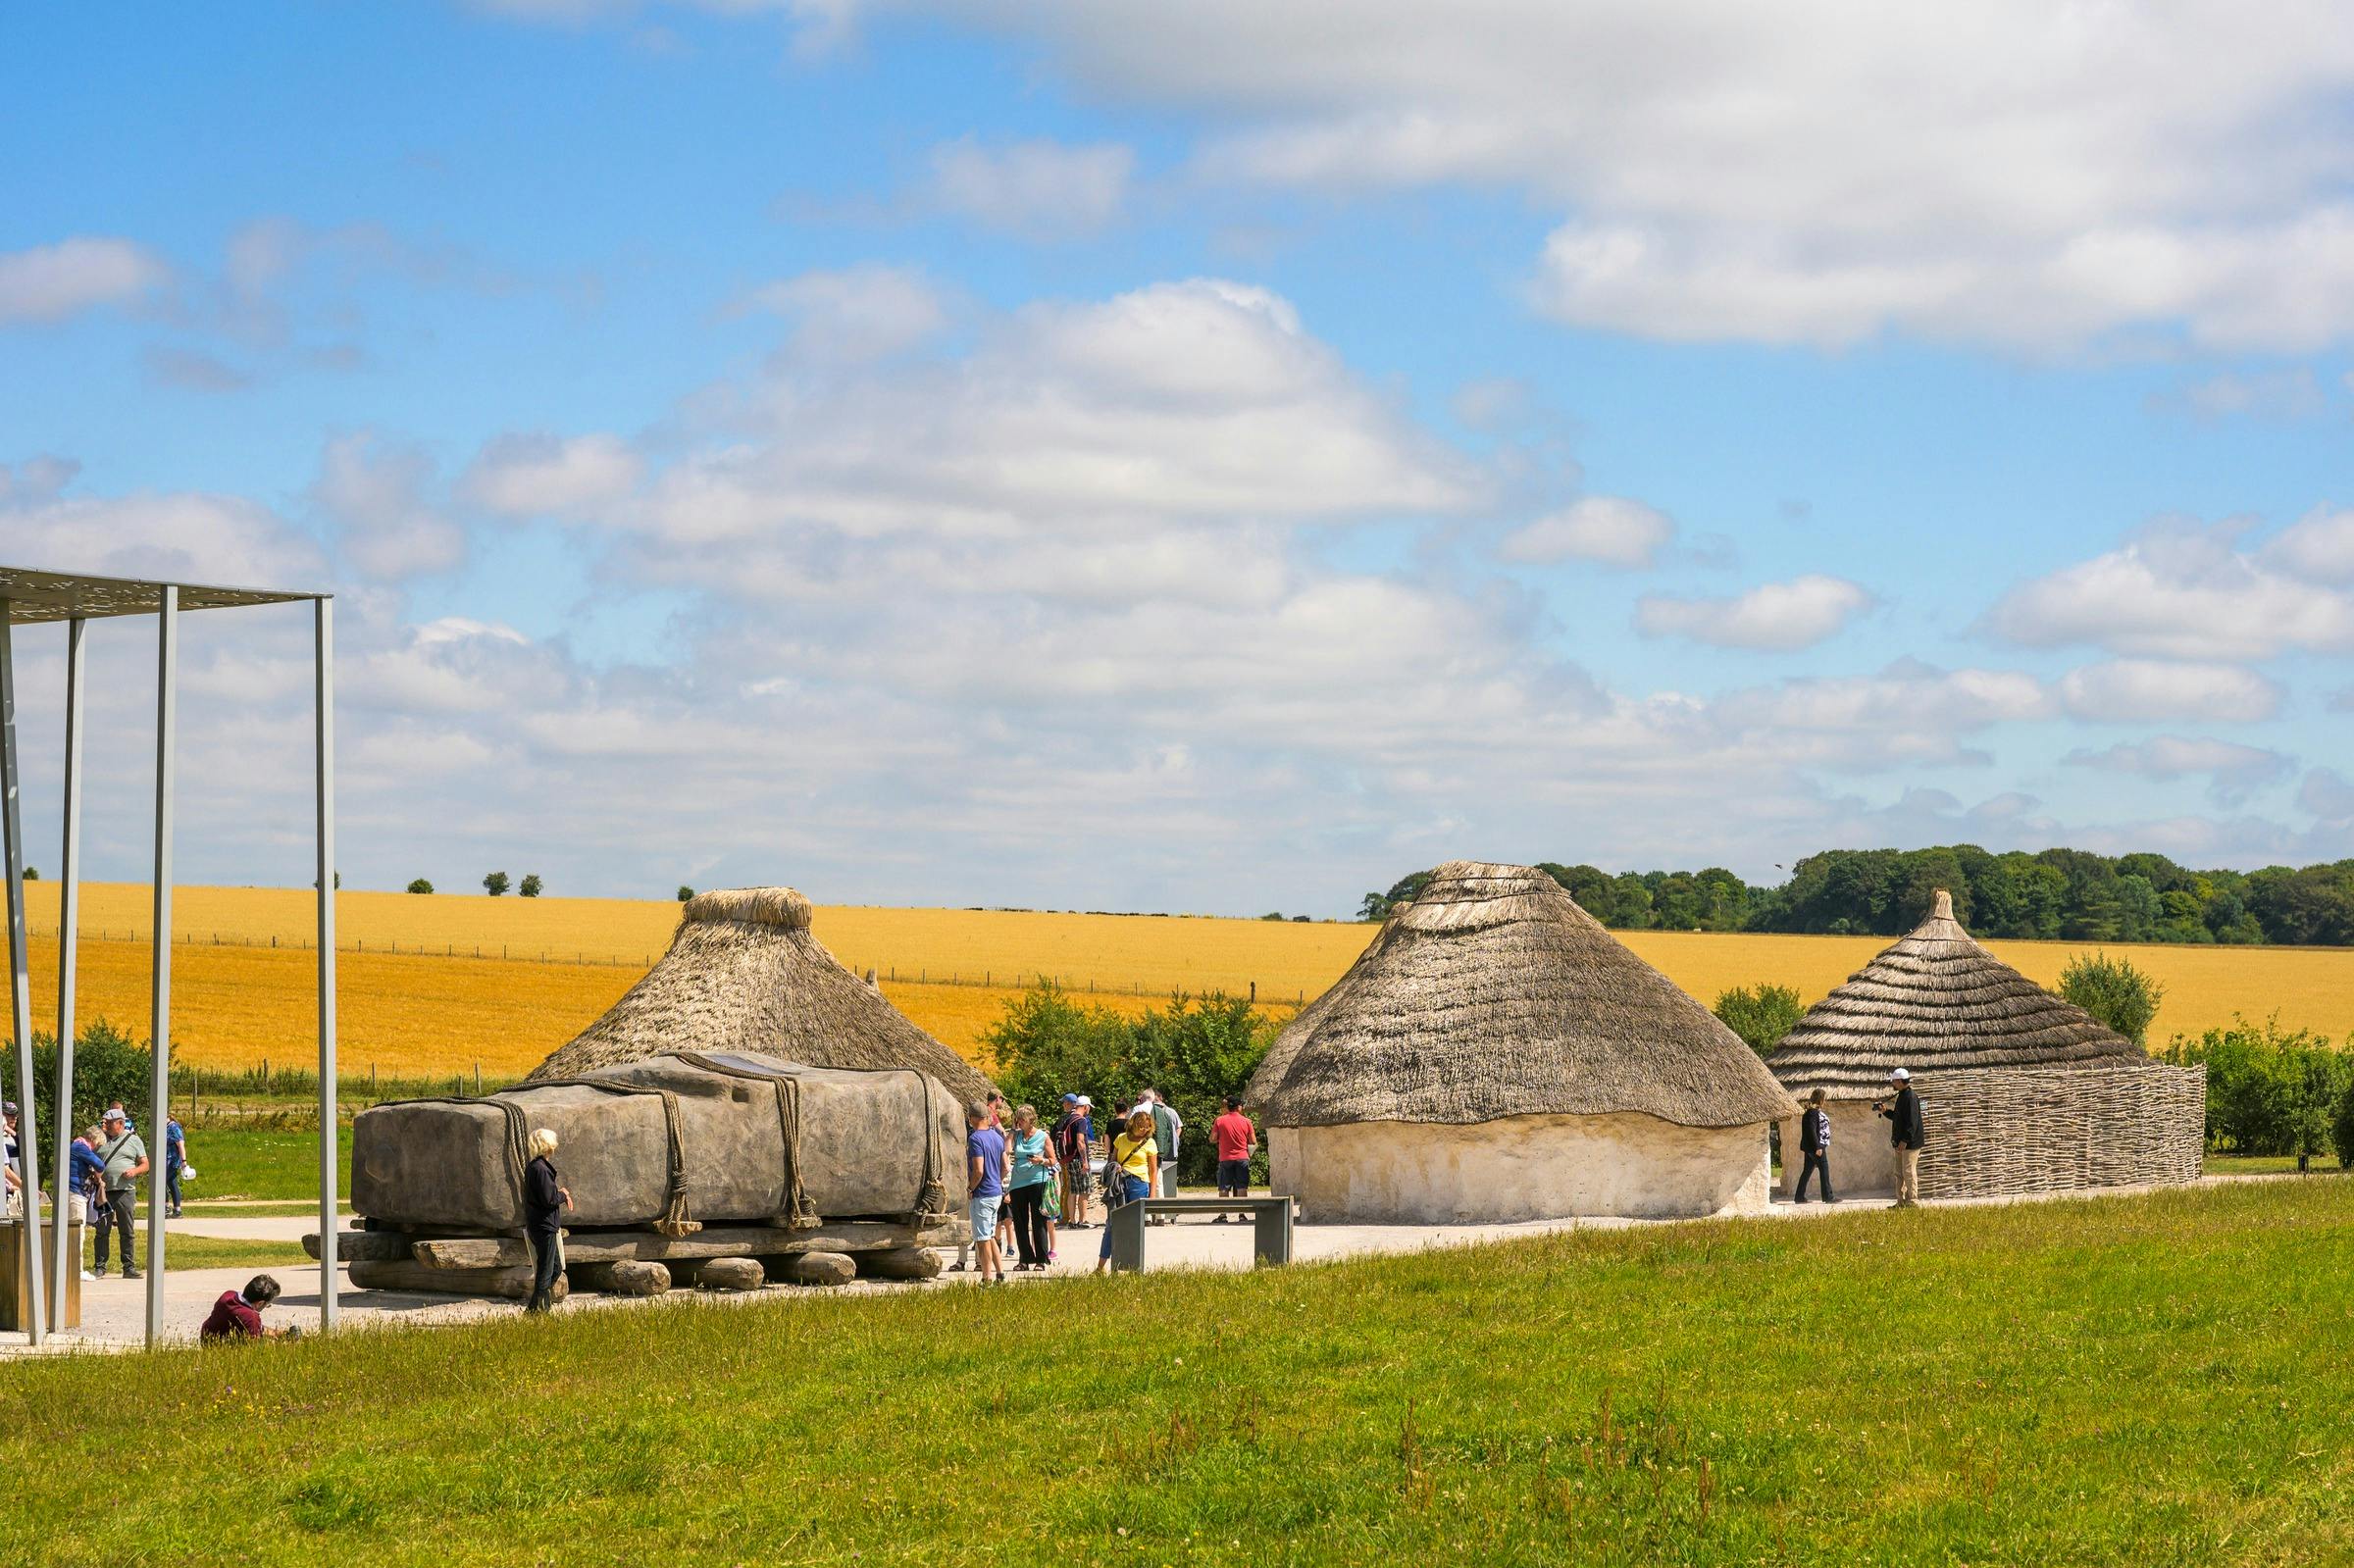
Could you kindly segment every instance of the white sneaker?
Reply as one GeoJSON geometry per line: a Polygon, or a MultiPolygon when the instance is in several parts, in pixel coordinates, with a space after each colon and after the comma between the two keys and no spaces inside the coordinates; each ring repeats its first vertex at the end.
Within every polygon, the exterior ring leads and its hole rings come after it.
{"type": "Polygon", "coordinates": [[[87,1270],[83,1270],[80,1274],[81,1281],[95,1281],[100,1277],[87,1270]]]}

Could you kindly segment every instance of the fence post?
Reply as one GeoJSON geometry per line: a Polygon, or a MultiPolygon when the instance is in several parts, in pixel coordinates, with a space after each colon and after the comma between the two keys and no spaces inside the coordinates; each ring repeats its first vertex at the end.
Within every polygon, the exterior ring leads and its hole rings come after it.
{"type": "Polygon", "coordinates": [[[474,1064],[475,1092],[478,1097],[482,1096],[483,1088],[482,1069],[478,1059],[474,1064]]]}

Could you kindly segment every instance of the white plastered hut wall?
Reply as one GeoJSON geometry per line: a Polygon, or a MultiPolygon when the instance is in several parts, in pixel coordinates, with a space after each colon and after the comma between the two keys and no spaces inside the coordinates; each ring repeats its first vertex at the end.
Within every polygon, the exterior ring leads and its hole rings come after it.
{"type": "MultiPolygon", "coordinates": [[[[1837,1196],[1893,1196],[1896,1189],[1896,1165],[1889,1121],[1874,1111],[1870,1100],[1850,1101],[1825,1098],[1832,1133],[1828,1162],[1832,1190],[1837,1196]]],[[[1800,1151],[1801,1123],[1796,1117],[1779,1123],[1782,1163],[1775,1189],[1782,1197],[1790,1197],[1804,1169],[1804,1155],[1800,1151]]],[[[1819,1191],[1811,1185],[1809,1198],[1819,1197],[1819,1191]]]]}
{"type": "Polygon", "coordinates": [[[1442,1225],[1525,1222],[1591,1216],[1665,1219],[1763,1212],[1769,1203],[1770,1173],[1765,1124],[1690,1129],[1636,1112],[1600,1115],[1524,1115],[1474,1124],[1376,1122],[1268,1130],[1271,1190],[1299,1198],[1302,1219],[1313,1223],[1442,1225]]]}

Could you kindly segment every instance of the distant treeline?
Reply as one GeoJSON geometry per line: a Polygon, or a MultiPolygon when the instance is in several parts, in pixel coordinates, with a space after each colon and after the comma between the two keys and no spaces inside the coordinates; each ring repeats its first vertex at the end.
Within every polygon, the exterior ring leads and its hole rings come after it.
{"type": "MultiPolygon", "coordinates": [[[[1829,850],[1801,859],[1784,885],[1753,886],[1726,869],[1610,874],[1588,865],[1538,864],[1598,920],[1615,929],[1900,936],[1925,918],[1937,888],[1952,891],[1957,917],[1978,936],[2129,942],[2354,944],[2354,859],[2297,869],[2277,866],[2252,872],[2189,870],[2157,853],[2113,856],[2063,848],[1997,854],[1968,844],[1914,850],[1829,850]]],[[[1359,917],[1372,921],[1419,891],[1430,876],[1423,871],[1364,898],[1359,917]]]]}

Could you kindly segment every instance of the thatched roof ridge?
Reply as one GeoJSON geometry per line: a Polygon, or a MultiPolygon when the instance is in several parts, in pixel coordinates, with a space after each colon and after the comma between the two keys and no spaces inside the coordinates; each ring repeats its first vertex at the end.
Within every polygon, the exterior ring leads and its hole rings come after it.
{"type": "Polygon", "coordinates": [[[1918,1074],[1957,1069],[2000,1067],[2118,1068],[2148,1060],[2144,1050],[2073,1004],[2044,989],[1985,950],[1954,918],[1949,893],[1939,890],[1929,917],[1810,1010],[1768,1059],[1774,1074],[1796,1095],[1820,1087],[1834,1097],[1853,1098],[1879,1092],[1896,1066],[1918,1074]]]}
{"type": "Polygon", "coordinates": [[[748,1051],[813,1066],[844,1068],[913,1068],[931,1075],[961,1101],[985,1096],[992,1087],[978,1070],[895,1009],[878,990],[844,968],[814,937],[809,900],[790,887],[705,891],[688,902],[667,953],[612,1008],[536,1068],[531,1078],[567,1078],[589,1070],[680,1051],[748,1051]]]}
{"type": "Polygon", "coordinates": [[[1349,972],[1284,1030],[1245,1095],[1274,1126],[1319,1126],[1381,1120],[1467,1125],[1517,1115],[1640,1113],[1690,1127],[1731,1127],[1796,1114],[1795,1108],[1752,1051],[1712,1014],[1610,935],[1547,875],[1527,867],[1454,861],[1437,869],[1421,894],[1392,917],[1349,972]]]}

